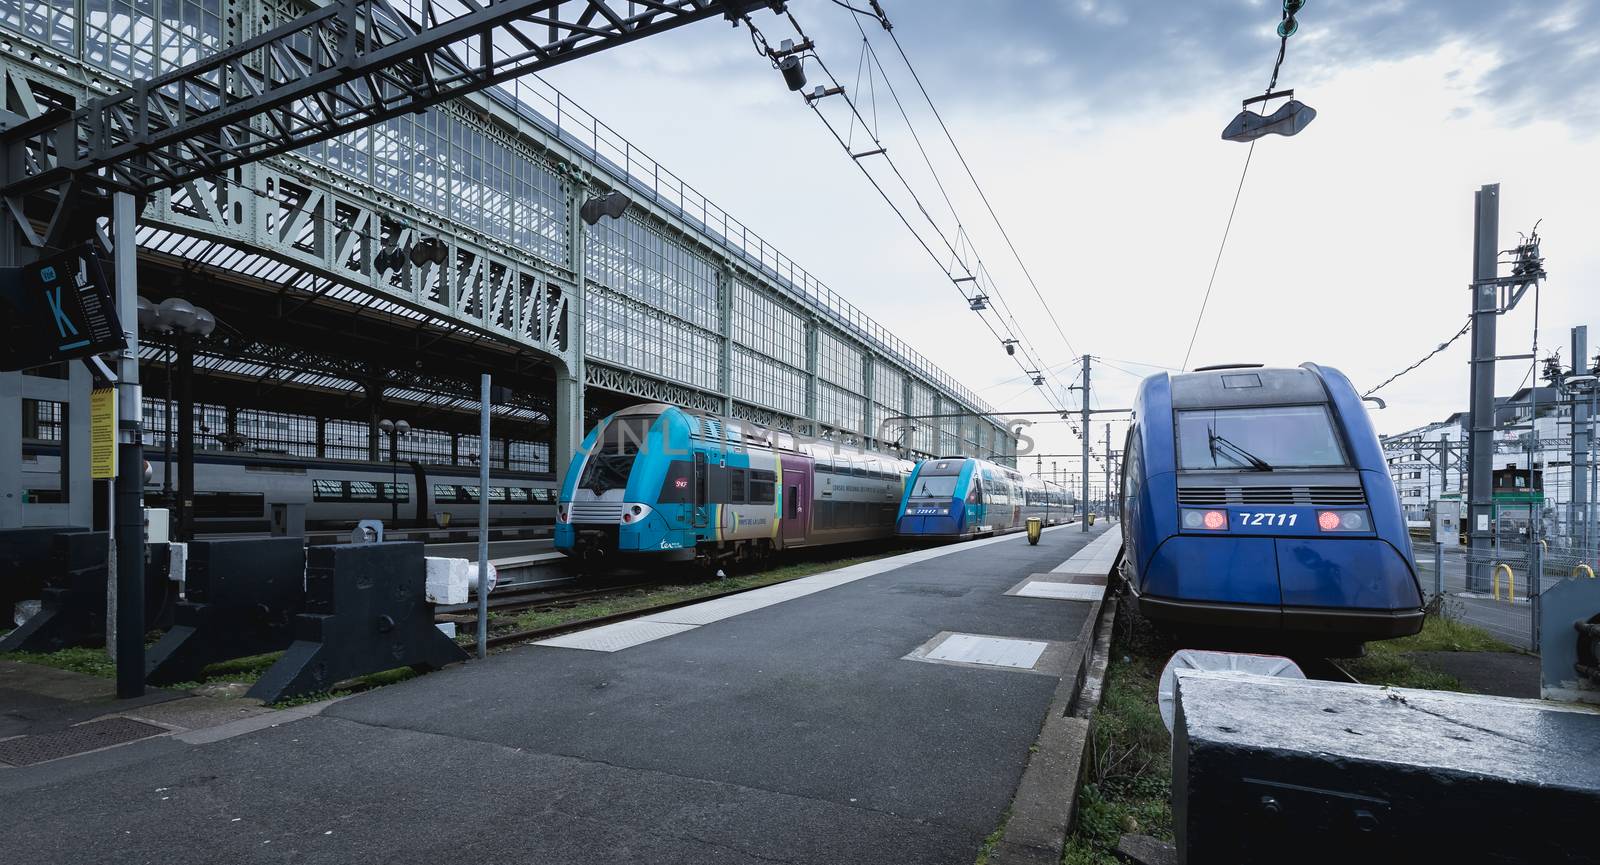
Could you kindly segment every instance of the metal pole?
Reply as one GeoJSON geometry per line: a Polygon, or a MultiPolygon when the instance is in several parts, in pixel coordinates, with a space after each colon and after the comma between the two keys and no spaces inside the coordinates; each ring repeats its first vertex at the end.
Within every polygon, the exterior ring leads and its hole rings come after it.
{"type": "Polygon", "coordinates": [[[1089,444],[1091,411],[1090,406],[1090,376],[1092,357],[1085,353],[1083,361],[1081,393],[1082,401],[1081,428],[1082,456],[1081,503],[1082,517],[1080,521],[1082,532],[1088,532],[1089,482],[1089,444]]]}
{"type": "MultiPolygon", "coordinates": [[[[389,490],[389,496],[391,500],[391,524],[398,528],[398,504],[396,492],[397,484],[397,440],[399,432],[398,428],[389,433],[390,444],[389,453],[391,464],[391,486],[389,490]]],[[[482,490],[479,497],[483,495],[482,490]]]]}
{"type": "Polygon", "coordinates": [[[480,384],[480,432],[478,518],[478,584],[477,657],[481,659],[486,656],[488,609],[488,546],[489,454],[491,378],[489,373],[482,373],[480,384]]]}
{"type": "MultiPolygon", "coordinates": [[[[1571,471],[1568,537],[1580,546],[1587,546],[1587,529],[1589,430],[1589,405],[1574,395],[1570,457],[1571,471]],[[1576,529],[1581,522],[1582,529],[1576,529]]],[[[1571,329],[1573,375],[1585,374],[1584,364],[1587,359],[1587,326],[1580,325],[1571,329]]],[[[1591,381],[1590,389],[1596,384],[1591,381]]]]}
{"type": "Polygon", "coordinates": [[[116,563],[113,573],[116,587],[115,637],[117,697],[132,698],[144,694],[144,524],[143,505],[144,465],[141,426],[141,398],[138,363],[139,353],[137,302],[137,278],[136,213],[134,196],[118,191],[113,201],[114,255],[119,316],[127,333],[127,346],[120,361],[118,410],[120,431],[116,480],[116,563]]]}
{"type": "Polygon", "coordinates": [[[1112,451],[1110,445],[1110,423],[1105,423],[1105,435],[1104,466],[1105,483],[1104,498],[1106,512],[1105,516],[1108,522],[1112,519],[1111,506],[1112,502],[1111,481],[1111,458],[1112,451]]]}
{"type": "Polygon", "coordinates": [[[1469,525],[1470,545],[1467,563],[1467,589],[1477,591],[1488,590],[1489,549],[1493,541],[1492,523],[1494,505],[1492,481],[1495,368],[1498,289],[1490,282],[1497,277],[1499,184],[1487,184],[1476,193],[1472,301],[1472,350],[1470,378],[1468,462],[1469,466],[1469,525]]]}
{"type": "Polygon", "coordinates": [[[177,496],[179,539],[186,542],[193,540],[195,482],[194,477],[194,431],[195,427],[193,390],[194,366],[192,336],[180,330],[176,332],[180,380],[178,400],[177,429],[178,492],[177,496]]]}
{"type": "Polygon", "coordinates": [[[1435,592],[1435,598],[1441,598],[1444,592],[1443,581],[1444,557],[1444,544],[1436,540],[1434,544],[1435,592]]]}
{"type": "Polygon", "coordinates": [[[173,457],[173,424],[172,401],[173,387],[172,376],[174,353],[170,348],[164,355],[166,362],[163,434],[163,479],[162,500],[164,505],[170,508],[172,504],[173,457]]]}

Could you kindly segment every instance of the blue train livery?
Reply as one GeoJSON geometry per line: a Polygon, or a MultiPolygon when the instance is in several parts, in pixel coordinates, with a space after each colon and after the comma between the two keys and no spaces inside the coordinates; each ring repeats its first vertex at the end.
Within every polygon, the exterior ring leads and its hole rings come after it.
{"type": "Polygon", "coordinates": [[[735,419],[719,417],[664,404],[634,406],[603,419],[583,441],[564,480],[557,502],[554,542],[559,551],[592,565],[610,561],[669,561],[720,564],[762,559],[784,549],[890,538],[911,463],[897,457],[799,437],[735,419]]]}
{"type": "Polygon", "coordinates": [[[1405,519],[1364,404],[1346,377],[1333,368],[1307,363],[1295,368],[1209,367],[1191,373],[1154,375],[1141,382],[1122,464],[1124,553],[1119,572],[1137,609],[1150,620],[1188,630],[1244,632],[1277,640],[1346,645],[1416,633],[1423,623],[1423,604],[1405,519]]]}
{"type": "Polygon", "coordinates": [[[1035,476],[1026,476],[1014,469],[974,458],[950,457],[922,460],[912,473],[900,506],[896,530],[900,536],[936,539],[955,539],[998,534],[1023,529],[1029,516],[1039,516],[1046,526],[1066,522],[1073,512],[1066,491],[1058,485],[1035,476]]]}

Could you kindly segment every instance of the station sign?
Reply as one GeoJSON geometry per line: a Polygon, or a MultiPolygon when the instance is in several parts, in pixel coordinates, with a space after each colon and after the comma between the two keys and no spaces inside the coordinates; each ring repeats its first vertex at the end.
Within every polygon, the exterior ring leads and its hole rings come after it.
{"type": "Polygon", "coordinates": [[[90,466],[92,479],[114,479],[117,473],[116,410],[117,400],[115,388],[96,388],[91,391],[90,408],[90,466]]]}
{"type": "Polygon", "coordinates": [[[126,345],[111,289],[93,245],[85,244],[22,267],[0,268],[0,371],[13,371],[125,349],[126,345]]]}

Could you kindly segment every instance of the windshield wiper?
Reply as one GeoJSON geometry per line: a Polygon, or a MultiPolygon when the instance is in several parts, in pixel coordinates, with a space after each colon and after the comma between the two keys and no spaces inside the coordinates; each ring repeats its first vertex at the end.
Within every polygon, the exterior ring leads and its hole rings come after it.
{"type": "Polygon", "coordinates": [[[1252,470],[1261,471],[1273,471],[1273,466],[1236,443],[1223,436],[1216,434],[1212,428],[1208,427],[1208,443],[1213,461],[1215,465],[1219,444],[1230,449],[1233,453],[1224,455],[1236,462],[1249,466],[1252,470]]]}
{"type": "Polygon", "coordinates": [[[600,454],[591,459],[591,466],[597,470],[585,486],[597,495],[602,494],[611,489],[626,485],[628,478],[627,473],[611,461],[620,455],[600,454]],[[609,479],[603,476],[609,474],[609,479]]]}

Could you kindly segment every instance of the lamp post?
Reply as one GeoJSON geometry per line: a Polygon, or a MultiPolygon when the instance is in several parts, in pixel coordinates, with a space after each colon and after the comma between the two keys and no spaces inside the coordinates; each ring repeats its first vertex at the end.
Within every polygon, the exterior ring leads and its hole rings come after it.
{"type": "MultiPolygon", "coordinates": [[[[193,370],[192,338],[206,338],[214,331],[217,322],[213,314],[181,297],[169,297],[154,308],[152,314],[162,332],[175,336],[177,360],[182,381],[180,390],[177,424],[178,439],[177,446],[178,477],[177,512],[178,536],[185,541],[192,540],[194,482],[193,471],[193,435],[194,431],[192,386],[193,370]]],[[[171,379],[172,365],[169,360],[166,405],[166,421],[164,479],[163,489],[165,494],[170,494],[172,456],[171,379]]]]}
{"type": "Polygon", "coordinates": [[[408,434],[411,428],[408,422],[402,419],[396,421],[385,418],[379,421],[379,428],[389,439],[389,450],[391,465],[391,483],[387,496],[391,503],[391,523],[398,526],[397,462],[397,442],[398,438],[408,434]]]}

